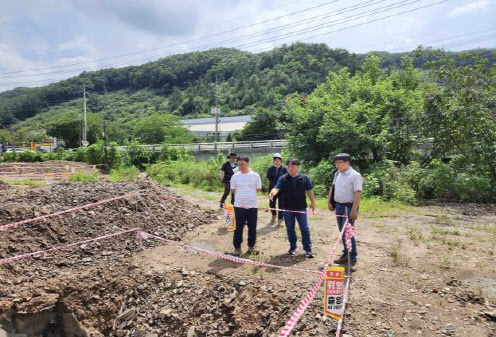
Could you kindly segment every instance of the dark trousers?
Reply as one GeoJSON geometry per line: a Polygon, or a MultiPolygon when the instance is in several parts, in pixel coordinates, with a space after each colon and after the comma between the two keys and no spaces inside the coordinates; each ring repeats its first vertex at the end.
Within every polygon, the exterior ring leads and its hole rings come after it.
{"type": "MultiPolygon", "coordinates": [[[[341,204],[337,203],[335,213],[337,215],[349,215],[351,211],[352,205],[351,203],[345,204],[341,204]]],[[[357,247],[355,238],[353,237],[351,241],[352,245],[352,250],[350,253],[350,261],[357,261],[357,247]]],[[[346,222],[346,218],[342,217],[336,217],[337,221],[339,230],[341,231],[343,227],[346,222]]],[[[348,251],[347,247],[345,243],[345,232],[342,238],[344,248],[343,251],[343,255],[347,257],[348,251]]],[[[354,226],[354,220],[349,219],[349,223],[354,226]]]]}
{"type": "MultiPolygon", "coordinates": [[[[299,225],[302,239],[302,243],[305,251],[308,252],[312,252],[312,245],[311,241],[310,232],[307,219],[307,213],[302,213],[284,212],[284,218],[286,226],[288,239],[290,244],[290,250],[293,250],[297,248],[297,237],[295,227],[297,220],[299,225]]],[[[296,211],[306,212],[308,210],[305,208],[303,209],[297,209],[296,211]]]]}
{"type": "MultiPolygon", "coordinates": [[[[276,202],[278,203],[278,207],[277,208],[281,209],[281,199],[279,198],[279,194],[277,194],[271,201],[269,198],[269,207],[272,208],[276,208],[276,202]]],[[[283,219],[283,212],[281,211],[271,210],[272,215],[276,215],[278,212],[278,219],[283,219]]]]}
{"type": "Polygon", "coordinates": [[[224,204],[226,199],[231,192],[231,198],[231,204],[234,204],[234,194],[233,192],[232,194],[230,188],[230,182],[225,182],[224,185],[224,192],[221,198],[220,203],[220,204],[224,204]]]}
{"type": "Polygon", "coordinates": [[[256,242],[257,213],[259,209],[255,208],[243,208],[235,207],[236,227],[233,238],[233,244],[235,248],[240,248],[243,241],[243,230],[246,223],[248,226],[248,247],[254,247],[256,242]]]}

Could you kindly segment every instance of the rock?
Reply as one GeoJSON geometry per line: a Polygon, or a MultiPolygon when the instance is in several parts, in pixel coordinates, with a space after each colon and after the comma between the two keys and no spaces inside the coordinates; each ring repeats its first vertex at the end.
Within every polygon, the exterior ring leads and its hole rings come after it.
{"type": "Polygon", "coordinates": [[[123,330],[118,330],[114,332],[115,336],[120,337],[122,337],[126,335],[126,332],[123,330]]]}
{"type": "Polygon", "coordinates": [[[195,335],[195,326],[190,326],[187,331],[187,337],[194,337],[195,335]]]}
{"type": "Polygon", "coordinates": [[[116,318],[117,321],[122,321],[122,320],[126,321],[131,320],[136,316],[136,309],[134,308],[132,308],[125,311],[116,318]]]}

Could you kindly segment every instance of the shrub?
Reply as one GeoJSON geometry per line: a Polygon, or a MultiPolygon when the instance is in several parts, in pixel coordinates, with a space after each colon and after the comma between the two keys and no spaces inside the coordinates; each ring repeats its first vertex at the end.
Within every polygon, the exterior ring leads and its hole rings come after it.
{"type": "Polygon", "coordinates": [[[137,167],[132,166],[128,166],[130,167],[123,167],[116,169],[112,169],[110,172],[110,181],[115,182],[136,182],[139,171],[137,167]]]}
{"type": "Polygon", "coordinates": [[[73,182],[98,182],[99,178],[99,174],[97,170],[93,170],[92,172],[83,171],[79,170],[69,176],[69,180],[73,182]]]}

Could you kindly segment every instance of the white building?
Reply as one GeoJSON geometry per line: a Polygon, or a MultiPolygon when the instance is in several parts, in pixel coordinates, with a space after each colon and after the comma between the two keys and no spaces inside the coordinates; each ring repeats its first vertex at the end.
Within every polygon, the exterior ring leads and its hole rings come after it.
{"type": "MultiPolygon", "coordinates": [[[[182,124],[188,128],[192,132],[196,135],[204,137],[210,135],[215,135],[215,118],[199,118],[197,119],[190,119],[182,120],[182,124]]],[[[236,116],[232,117],[219,117],[219,131],[221,139],[225,139],[228,134],[242,129],[246,124],[252,120],[251,116],[236,116]]]]}

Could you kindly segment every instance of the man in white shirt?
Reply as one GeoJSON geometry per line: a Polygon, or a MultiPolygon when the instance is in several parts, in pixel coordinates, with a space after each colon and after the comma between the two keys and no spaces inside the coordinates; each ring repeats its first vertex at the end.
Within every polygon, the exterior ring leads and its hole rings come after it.
{"type": "MultiPolygon", "coordinates": [[[[335,208],[335,215],[344,215],[348,216],[350,224],[354,226],[355,221],[358,216],[358,212],[363,186],[363,179],[361,175],[351,167],[351,156],[346,153],[341,153],[335,156],[334,161],[337,170],[329,195],[328,207],[332,212],[334,208],[331,201],[333,198],[336,204],[335,208]]],[[[352,267],[357,263],[357,250],[355,238],[352,238],[352,250],[350,253],[350,263],[352,267]]],[[[344,248],[342,256],[333,262],[339,264],[343,264],[348,262],[348,251],[345,242],[343,232],[343,242],[344,248]]],[[[341,232],[346,219],[345,217],[337,217],[338,227],[341,232]]]]}
{"type": "Polygon", "coordinates": [[[259,174],[253,171],[249,167],[249,158],[241,155],[238,159],[238,167],[239,171],[232,176],[231,181],[231,192],[236,195],[234,203],[236,222],[236,230],[234,231],[233,242],[235,250],[234,255],[237,256],[241,255],[241,244],[243,240],[243,233],[244,225],[248,224],[248,249],[247,254],[256,254],[255,246],[256,240],[256,231],[258,211],[257,192],[262,190],[262,183],[259,174]]]}

